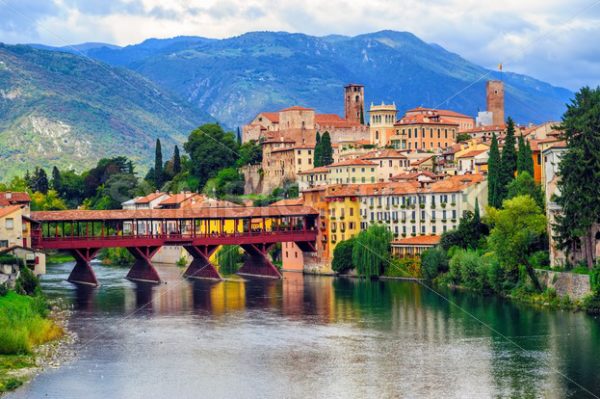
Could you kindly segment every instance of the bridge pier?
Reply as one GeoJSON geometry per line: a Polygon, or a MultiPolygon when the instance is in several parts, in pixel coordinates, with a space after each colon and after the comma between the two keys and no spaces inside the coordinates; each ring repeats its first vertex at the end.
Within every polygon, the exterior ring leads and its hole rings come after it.
{"type": "Polygon", "coordinates": [[[193,258],[193,260],[184,273],[185,278],[199,279],[222,280],[222,277],[219,273],[214,265],[210,262],[210,258],[219,246],[217,245],[186,245],[184,247],[193,258]]]}
{"type": "Polygon", "coordinates": [[[278,269],[274,266],[268,257],[268,251],[272,244],[242,244],[241,246],[244,250],[246,254],[246,258],[242,266],[239,270],[237,274],[244,276],[250,276],[259,277],[280,279],[282,276],[278,269]]]}
{"type": "Polygon", "coordinates": [[[147,246],[145,247],[127,247],[127,250],[134,256],[135,261],[132,267],[126,277],[129,280],[137,282],[154,283],[160,283],[161,281],[160,277],[151,262],[152,258],[160,248],[160,246],[147,246]]]}
{"type": "Polygon", "coordinates": [[[95,257],[99,250],[96,248],[86,248],[84,249],[74,249],[70,251],[72,255],[76,260],[75,266],[67,279],[70,282],[74,284],[84,285],[96,287],[99,285],[95,274],[89,262],[95,257]]]}

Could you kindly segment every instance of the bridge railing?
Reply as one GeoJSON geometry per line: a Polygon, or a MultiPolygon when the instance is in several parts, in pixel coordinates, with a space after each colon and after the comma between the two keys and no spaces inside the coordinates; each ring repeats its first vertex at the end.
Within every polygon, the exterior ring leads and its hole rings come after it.
{"type": "Polygon", "coordinates": [[[86,236],[43,236],[40,234],[32,234],[32,242],[33,246],[40,246],[43,242],[88,241],[95,241],[145,239],[153,239],[167,241],[190,241],[201,238],[219,238],[242,237],[259,237],[278,236],[295,235],[303,233],[312,233],[317,234],[316,228],[309,228],[305,229],[270,230],[266,231],[259,230],[246,232],[200,233],[202,232],[166,233],[140,234],[140,233],[86,236]]]}

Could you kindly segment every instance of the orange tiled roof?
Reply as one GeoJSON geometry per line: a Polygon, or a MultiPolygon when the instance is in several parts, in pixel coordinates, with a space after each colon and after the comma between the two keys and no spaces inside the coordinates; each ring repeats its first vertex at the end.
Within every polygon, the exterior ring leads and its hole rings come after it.
{"type": "Polygon", "coordinates": [[[21,209],[21,206],[19,205],[11,205],[13,206],[3,207],[5,208],[0,208],[0,217],[4,217],[13,213],[21,209]]]}
{"type": "Polygon", "coordinates": [[[135,204],[146,204],[160,197],[161,196],[166,195],[166,193],[159,192],[155,192],[139,198],[134,201],[135,204]]]}
{"type": "Polygon", "coordinates": [[[443,118],[436,115],[428,115],[418,114],[416,115],[405,116],[394,124],[396,126],[419,124],[445,125],[459,126],[454,122],[448,121],[443,118]]]}
{"type": "Polygon", "coordinates": [[[360,157],[363,159],[381,159],[396,158],[400,158],[405,159],[406,157],[405,155],[395,150],[389,149],[385,149],[387,150],[374,151],[367,153],[360,157]]]}
{"type": "Polygon", "coordinates": [[[262,112],[261,115],[268,119],[273,123],[279,123],[279,113],[277,112],[262,112]]]}
{"type": "Polygon", "coordinates": [[[456,158],[467,158],[474,157],[480,154],[489,151],[486,149],[482,149],[484,150],[473,150],[466,152],[466,153],[459,156],[456,158]]]}
{"type": "Polygon", "coordinates": [[[31,199],[28,193],[26,192],[0,192],[0,200],[5,200],[7,204],[27,203],[31,201],[31,199]]]}
{"type": "Polygon", "coordinates": [[[82,221],[105,220],[129,220],[168,219],[206,219],[272,217],[314,215],[318,215],[317,211],[310,207],[302,206],[296,206],[292,207],[245,207],[223,208],[177,209],[155,209],[133,210],[78,210],[56,211],[44,211],[32,212],[31,219],[39,222],[58,221],[67,221],[78,220],[82,221]]]}
{"type": "Polygon", "coordinates": [[[313,111],[313,109],[300,106],[292,106],[281,110],[280,112],[291,111],[313,111]]]}
{"type": "Polygon", "coordinates": [[[377,164],[373,162],[367,161],[363,159],[348,159],[350,160],[346,160],[329,165],[327,166],[330,168],[334,167],[347,166],[351,166],[355,165],[360,166],[376,166],[377,164]]]}
{"type": "Polygon", "coordinates": [[[179,194],[174,194],[160,203],[159,205],[163,206],[164,205],[174,205],[179,204],[191,198],[199,195],[195,193],[181,193],[179,194]]]}
{"type": "Polygon", "coordinates": [[[413,113],[426,113],[430,112],[433,114],[437,114],[441,116],[457,117],[464,118],[473,119],[473,117],[453,111],[452,110],[436,109],[421,107],[420,106],[406,111],[406,114],[413,113]]]}
{"type": "Polygon", "coordinates": [[[275,202],[269,205],[270,206],[298,206],[303,205],[304,201],[303,198],[294,198],[292,199],[283,199],[275,202]]]}
{"type": "Polygon", "coordinates": [[[404,245],[408,246],[421,245],[434,246],[440,243],[441,236],[435,235],[420,235],[422,236],[408,237],[393,241],[392,245],[400,246],[404,246],[404,245]]]}
{"type": "Polygon", "coordinates": [[[328,173],[329,171],[328,167],[326,166],[320,166],[322,167],[318,167],[314,168],[299,172],[299,174],[303,174],[322,173],[328,173]]]}

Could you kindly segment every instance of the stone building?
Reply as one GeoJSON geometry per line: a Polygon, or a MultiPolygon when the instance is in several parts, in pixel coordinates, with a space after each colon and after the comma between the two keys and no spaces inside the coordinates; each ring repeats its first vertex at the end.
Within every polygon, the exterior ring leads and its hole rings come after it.
{"type": "Polygon", "coordinates": [[[418,114],[404,117],[395,123],[395,134],[391,137],[390,142],[394,148],[404,150],[415,150],[441,152],[443,148],[448,147],[456,142],[456,136],[459,128],[459,124],[448,120],[442,117],[438,114],[432,112],[431,114],[418,114]]]}
{"type": "Polygon", "coordinates": [[[486,89],[486,95],[487,111],[492,114],[492,124],[497,126],[505,124],[504,101],[504,86],[502,81],[498,80],[491,80],[487,82],[486,89]]]}

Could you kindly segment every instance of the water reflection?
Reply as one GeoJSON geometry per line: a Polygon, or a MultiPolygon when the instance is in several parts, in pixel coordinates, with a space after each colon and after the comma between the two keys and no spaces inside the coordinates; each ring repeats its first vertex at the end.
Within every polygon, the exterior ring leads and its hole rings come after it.
{"type": "Polygon", "coordinates": [[[161,265],[157,269],[166,283],[158,285],[136,284],[123,281],[124,273],[121,269],[96,267],[102,286],[98,289],[76,288],[61,281],[70,271],[67,265],[54,269],[44,279],[44,288],[50,295],[71,297],[75,310],[72,327],[81,337],[80,356],[73,365],[41,376],[13,397],[36,397],[46,395],[64,398],[77,397],[196,397],[199,391],[209,397],[582,397],[587,393],[582,387],[600,393],[600,378],[596,371],[600,365],[600,331],[597,320],[581,314],[552,311],[517,305],[497,298],[445,291],[441,295],[415,283],[306,276],[287,272],[283,281],[233,278],[220,282],[188,281],[181,278],[181,269],[161,265]],[[100,382],[86,372],[93,369],[107,380],[100,382]]]}

